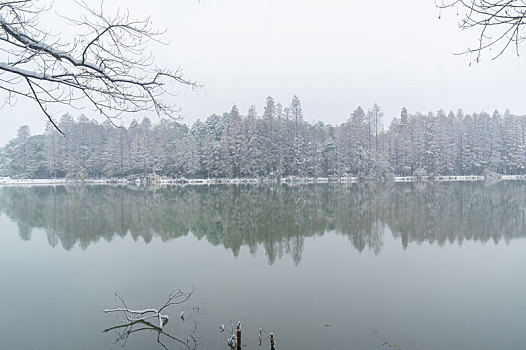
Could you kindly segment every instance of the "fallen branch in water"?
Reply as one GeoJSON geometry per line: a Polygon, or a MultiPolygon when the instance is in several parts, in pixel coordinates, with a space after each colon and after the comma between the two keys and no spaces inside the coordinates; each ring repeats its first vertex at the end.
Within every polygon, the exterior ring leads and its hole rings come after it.
{"type": "Polygon", "coordinates": [[[184,292],[178,289],[171,292],[167,302],[159,308],[148,308],[136,310],[128,308],[123,298],[117,293],[114,294],[123,306],[112,309],[105,309],[104,313],[112,313],[119,312],[123,314],[128,322],[132,322],[145,321],[154,318],[158,320],[160,330],[169,320],[169,316],[161,313],[163,310],[172,305],[181,304],[187,301],[191,296],[193,292],[184,292]]]}

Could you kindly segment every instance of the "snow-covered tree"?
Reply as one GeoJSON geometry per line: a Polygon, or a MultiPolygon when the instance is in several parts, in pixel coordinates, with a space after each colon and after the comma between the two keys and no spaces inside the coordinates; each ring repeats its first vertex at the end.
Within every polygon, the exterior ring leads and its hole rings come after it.
{"type": "Polygon", "coordinates": [[[229,114],[225,132],[222,135],[222,140],[226,158],[227,167],[226,172],[229,177],[240,177],[241,152],[242,142],[241,125],[242,121],[237,106],[234,104],[229,114]]]}
{"type": "Polygon", "coordinates": [[[108,120],[101,124],[83,115],[76,119],[68,114],[61,117],[59,125],[68,132],[63,137],[50,123],[43,135],[29,135],[29,129],[21,128],[16,138],[3,147],[0,168],[2,174],[20,177],[67,177],[74,178],[123,177],[131,174],[146,173],[174,177],[267,177],[272,175],[276,179],[286,176],[314,177],[331,176],[356,176],[368,178],[389,178],[394,175],[471,175],[522,174],[526,173],[526,117],[514,116],[508,111],[502,116],[497,111],[491,116],[485,112],[465,114],[460,110],[456,113],[442,111],[410,114],[404,107],[399,118],[394,118],[387,130],[376,130],[376,116],[382,115],[380,107],[375,105],[367,114],[358,106],[344,123],[334,126],[314,121],[309,123],[304,120],[299,98],[294,97],[290,107],[284,108],[269,97],[261,118],[257,115],[255,107],[250,108],[246,117],[242,118],[235,104],[229,113],[211,115],[204,123],[198,120],[190,127],[166,118],[153,125],[146,117],[140,123],[134,120],[128,127],[115,128],[108,120]]]}
{"type": "Polygon", "coordinates": [[[29,169],[31,160],[33,155],[32,153],[30,141],[31,137],[30,126],[24,125],[19,128],[17,132],[17,136],[14,143],[12,166],[13,169],[19,177],[26,178],[30,176],[29,169]]]}

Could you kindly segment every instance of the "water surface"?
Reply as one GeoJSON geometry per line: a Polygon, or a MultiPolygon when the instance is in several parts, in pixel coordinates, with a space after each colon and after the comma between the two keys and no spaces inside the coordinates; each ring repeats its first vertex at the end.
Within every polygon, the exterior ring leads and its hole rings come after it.
{"type": "Polygon", "coordinates": [[[376,184],[289,186],[223,186],[150,189],[102,186],[56,187],[6,187],[0,189],[0,304],[0,349],[11,349],[155,349],[226,349],[230,320],[242,320],[245,349],[269,348],[266,337],[259,348],[257,328],[275,332],[279,349],[445,349],[522,349],[526,322],[526,282],[523,277],[526,264],[526,186],[519,182],[502,182],[491,186],[480,183],[436,184],[376,184]],[[172,289],[195,290],[189,302],[166,310],[171,318],[164,331],[184,343],[162,335],[150,330],[138,331],[123,337],[122,329],[106,332],[102,330],[121,324],[122,318],[102,313],[102,309],[115,306],[114,294],[117,290],[131,307],[161,306],[172,289]],[[219,323],[226,324],[227,332],[219,332],[219,323]],[[178,317],[183,308],[186,316],[184,321],[178,317]]]}

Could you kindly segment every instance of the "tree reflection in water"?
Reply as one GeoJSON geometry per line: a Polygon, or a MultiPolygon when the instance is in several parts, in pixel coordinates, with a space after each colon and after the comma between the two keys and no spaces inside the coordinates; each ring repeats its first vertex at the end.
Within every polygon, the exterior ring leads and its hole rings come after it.
{"type": "Polygon", "coordinates": [[[477,183],[369,183],[345,185],[335,184],[292,186],[201,186],[150,188],[98,186],[6,187],[0,189],[0,210],[17,223],[21,239],[30,240],[33,227],[45,229],[50,246],[59,244],[67,250],[77,245],[84,249],[101,239],[111,241],[113,237],[131,235],[134,240],[143,239],[147,244],[155,235],[166,241],[191,234],[200,239],[204,238],[213,245],[221,245],[230,250],[237,256],[242,246],[247,246],[254,255],[259,246],[264,249],[270,264],[284,254],[291,254],[296,264],[300,262],[305,238],[324,234],[329,230],[347,236],[358,251],[368,249],[377,254],[381,252],[384,232],[391,232],[406,248],[411,242],[454,243],[462,244],[464,240],[506,242],[525,235],[525,220],[526,188],[522,182],[492,184],[477,183]]]}
{"type": "Polygon", "coordinates": [[[164,349],[168,350],[165,339],[173,340],[178,344],[189,350],[195,350],[197,346],[198,342],[197,338],[195,336],[197,329],[197,323],[194,323],[194,328],[191,334],[187,337],[187,341],[184,341],[168,333],[161,328],[147,321],[139,320],[140,321],[129,322],[103,330],[104,333],[114,331],[116,332],[115,343],[120,344],[121,347],[125,347],[129,337],[133,334],[145,332],[153,332],[157,334],[156,340],[164,349]]]}

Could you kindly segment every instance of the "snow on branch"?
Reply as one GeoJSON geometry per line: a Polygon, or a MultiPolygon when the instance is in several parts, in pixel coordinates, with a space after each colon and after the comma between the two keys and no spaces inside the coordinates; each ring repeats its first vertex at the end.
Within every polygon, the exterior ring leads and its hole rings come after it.
{"type": "Polygon", "coordinates": [[[98,9],[91,8],[83,2],[76,2],[83,13],[77,19],[59,17],[76,36],[70,44],[41,28],[39,15],[52,8],[40,6],[38,0],[0,1],[0,89],[7,93],[7,101],[19,95],[35,101],[50,121],[58,128],[48,107],[61,104],[74,109],[91,108],[113,121],[124,114],[154,111],[159,115],[172,117],[178,109],[164,100],[167,95],[172,95],[170,84],[185,85],[194,88],[200,87],[197,83],[184,78],[180,68],[170,69],[156,67],[152,55],[147,53],[151,42],[165,44],[160,40],[163,33],[152,29],[150,18],[133,20],[127,11],[120,10],[112,16],[105,15],[102,4],[98,9]]]}
{"type": "Polygon", "coordinates": [[[481,52],[487,50],[491,50],[495,47],[497,52],[492,59],[500,57],[510,46],[514,46],[518,56],[519,54],[519,44],[523,42],[526,38],[526,33],[524,25],[526,18],[526,3],[522,0],[436,0],[436,4],[439,9],[453,8],[457,10],[457,15],[461,16],[461,20],[458,26],[462,29],[469,29],[476,28],[480,29],[477,46],[476,46],[458,54],[474,54],[476,63],[480,60],[481,52]]]}
{"type": "Polygon", "coordinates": [[[122,313],[128,322],[132,322],[145,321],[153,319],[158,321],[160,330],[169,320],[169,316],[161,313],[163,310],[172,305],[181,304],[189,300],[194,291],[184,292],[178,289],[171,292],[166,302],[161,307],[157,308],[132,309],[128,308],[123,298],[117,293],[115,293],[116,301],[121,306],[111,309],[105,309],[104,313],[122,313]]]}

